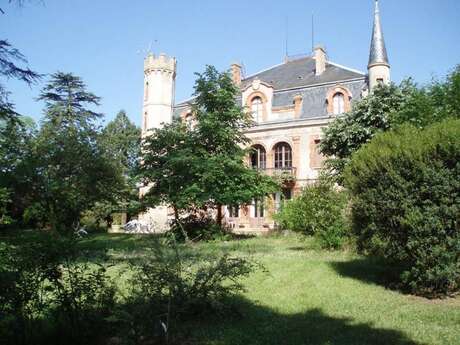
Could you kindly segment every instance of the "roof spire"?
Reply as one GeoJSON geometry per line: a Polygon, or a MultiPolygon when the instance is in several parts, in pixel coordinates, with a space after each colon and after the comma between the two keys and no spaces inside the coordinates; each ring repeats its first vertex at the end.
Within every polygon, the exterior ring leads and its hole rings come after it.
{"type": "Polygon", "coordinates": [[[381,64],[389,66],[389,61],[385,44],[380,18],[379,4],[378,0],[375,0],[375,5],[374,24],[371,44],[369,60],[369,67],[376,64],[381,64]]]}

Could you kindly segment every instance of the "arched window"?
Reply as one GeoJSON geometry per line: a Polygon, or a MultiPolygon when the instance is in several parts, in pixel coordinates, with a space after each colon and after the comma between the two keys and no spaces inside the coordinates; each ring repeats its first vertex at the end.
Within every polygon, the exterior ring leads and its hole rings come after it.
{"type": "Polygon", "coordinates": [[[292,168],[292,150],[289,144],[288,144],[284,142],[277,144],[274,149],[275,161],[275,168],[280,169],[292,168]]]}
{"type": "Polygon", "coordinates": [[[256,145],[251,148],[250,160],[251,162],[251,167],[254,169],[262,169],[262,170],[266,169],[266,152],[263,146],[259,145],[256,145]]]}
{"type": "Polygon", "coordinates": [[[333,114],[336,115],[344,113],[345,103],[344,94],[340,92],[338,92],[334,94],[333,99],[333,114]]]}
{"type": "Polygon", "coordinates": [[[259,122],[262,118],[263,108],[263,102],[261,97],[257,96],[258,97],[254,97],[251,101],[251,110],[253,118],[253,119],[255,122],[259,122]]]}

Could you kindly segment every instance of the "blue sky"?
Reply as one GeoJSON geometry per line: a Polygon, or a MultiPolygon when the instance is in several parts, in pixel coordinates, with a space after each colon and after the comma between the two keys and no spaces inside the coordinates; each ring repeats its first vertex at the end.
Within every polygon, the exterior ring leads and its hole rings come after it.
{"type": "MultiPolygon", "coordinates": [[[[31,68],[45,75],[60,70],[81,76],[90,90],[102,98],[102,104],[99,110],[105,114],[107,122],[121,109],[125,109],[132,120],[139,124],[142,104],[143,58],[150,42],[155,53],[164,52],[178,59],[178,71],[176,89],[176,101],[188,98],[193,91],[194,73],[203,71],[206,64],[214,65],[221,70],[227,69],[233,61],[242,61],[247,75],[282,62],[285,53],[286,21],[288,17],[289,55],[311,52],[311,14],[315,16],[316,43],[321,43],[326,47],[330,60],[362,71],[366,71],[373,16],[373,0],[266,0],[257,2],[244,0],[203,0],[199,1],[173,0],[31,0],[23,9],[3,2],[1,7],[6,13],[0,16],[0,33],[27,57],[31,68]]],[[[435,76],[442,77],[460,61],[460,0],[380,0],[384,33],[392,69],[392,79],[397,82],[409,75],[422,84],[435,76]]],[[[7,87],[13,93],[11,98],[19,112],[39,120],[42,115],[43,104],[34,100],[44,82],[30,87],[15,81],[7,81],[7,87]]]]}

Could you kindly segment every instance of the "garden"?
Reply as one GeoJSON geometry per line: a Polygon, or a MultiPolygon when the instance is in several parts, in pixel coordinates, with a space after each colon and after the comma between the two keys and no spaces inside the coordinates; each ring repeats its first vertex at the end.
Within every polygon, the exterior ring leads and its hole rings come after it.
{"type": "MultiPolygon", "coordinates": [[[[38,98],[45,104],[41,126],[16,112],[6,96],[0,98],[0,339],[7,344],[21,345],[60,344],[289,344],[456,344],[460,338],[460,66],[455,67],[447,77],[420,87],[409,79],[399,85],[377,85],[368,96],[354,102],[350,112],[333,120],[324,130],[320,151],[327,158],[319,180],[307,186],[292,200],[284,202],[274,217],[277,227],[268,237],[238,237],[226,228],[222,212],[224,205],[245,205],[281,191],[280,180],[263,174],[244,163],[251,150],[245,131],[253,125],[250,114],[237,101],[240,91],[229,74],[209,65],[197,77],[192,111],[196,120],[193,127],[179,120],[153,129],[141,139],[140,130],[123,110],[102,128],[102,114],[95,111],[102,100],[87,89],[81,77],[60,71],[50,75],[38,98]],[[173,215],[170,231],[160,235],[107,234],[110,227],[159,205],[168,205],[173,215]]],[[[25,57],[7,42],[0,40],[0,75],[32,84],[44,76],[14,64],[26,62],[25,57]]],[[[9,94],[0,84],[0,95],[9,94]]]]}
{"type": "MultiPolygon", "coordinates": [[[[184,260],[212,261],[225,254],[232,258],[244,258],[256,264],[251,274],[241,278],[242,290],[226,296],[224,305],[219,304],[217,299],[211,308],[198,304],[200,309],[185,315],[176,315],[178,322],[169,343],[192,344],[455,344],[460,336],[460,301],[458,297],[439,300],[432,300],[403,293],[392,286],[393,272],[392,267],[383,261],[359,255],[349,250],[332,251],[321,249],[314,239],[291,233],[285,233],[272,236],[178,245],[184,260]]],[[[115,304],[103,316],[106,320],[80,319],[86,330],[87,339],[93,339],[90,332],[96,332],[96,343],[128,343],[151,344],[151,340],[142,341],[141,335],[137,339],[135,331],[142,333],[143,327],[151,327],[152,340],[164,334],[159,320],[166,320],[159,306],[149,311],[142,308],[137,309],[142,315],[135,315],[126,302],[131,299],[129,282],[133,274],[132,265],[151,255],[151,250],[159,245],[159,240],[146,236],[96,234],[79,241],[77,245],[91,266],[102,265],[106,266],[105,284],[113,285],[116,292],[115,304]],[[89,321],[98,322],[96,327],[87,327],[89,321]],[[151,324],[147,326],[150,315],[155,316],[151,324]]],[[[25,246],[37,241],[37,234],[29,231],[19,238],[15,235],[2,235],[0,239],[1,244],[21,244],[25,246]]],[[[62,344],[62,336],[58,339],[48,336],[47,344],[62,344]]],[[[40,336],[53,329],[49,326],[42,327],[40,336]]]]}

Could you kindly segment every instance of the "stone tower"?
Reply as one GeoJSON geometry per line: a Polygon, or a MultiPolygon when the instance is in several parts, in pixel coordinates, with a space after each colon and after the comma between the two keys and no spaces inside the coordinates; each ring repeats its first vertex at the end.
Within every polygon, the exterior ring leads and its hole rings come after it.
{"type": "MultiPolygon", "coordinates": [[[[150,53],[144,60],[144,94],[142,118],[142,138],[148,136],[151,129],[155,128],[159,128],[164,124],[172,122],[172,116],[175,93],[176,59],[162,54],[157,57],[150,53]]],[[[162,232],[169,229],[168,219],[169,211],[167,206],[159,206],[148,210],[138,216],[140,221],[151,226],[151,231],[158,232],[162,232]]],[[[148,192],[150,186],[140,187],[140,198],[148,192]]]]}
{"type": "Polygon", "coordinates": [[[376,86],[380,84],[390,84],[390,66],[386,48],[380,19],[379,5],[378,0],[376,0],[375,3],[374,24],[370,52],[368,68],[369,80],[369,87],[371,91],[376,86]]]}
{"type": "Polygon", "coordinates": [[[150,53],[144,60],[144,99],[143,104],[142,133],[143,137],[148,134],[149,129],[160,127],[162,123],[172,123],[172,108],[174,104],[176,68],[176,59],[162,54],[157,57],[150,53]]]}

